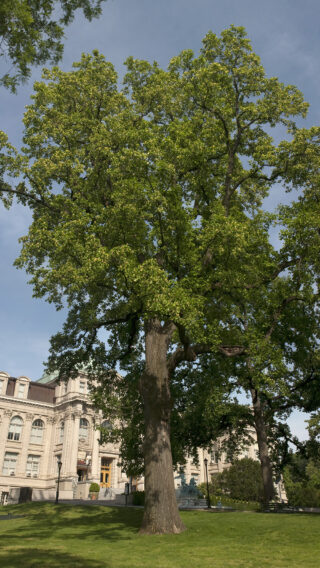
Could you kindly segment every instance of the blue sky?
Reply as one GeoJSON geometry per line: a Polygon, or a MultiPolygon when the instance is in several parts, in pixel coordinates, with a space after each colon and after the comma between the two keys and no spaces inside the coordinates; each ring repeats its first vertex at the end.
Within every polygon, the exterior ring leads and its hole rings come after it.
{"type": "MultiPolygon", "coordinates": [[[[60,66],[66,70],[70,69],[73,61],[79,60],[82,53],[98,49],[114,64],[120,76],[124,73],[123,63],[129,55],[142,59],[157,60],[161,66],[166,66],[170,58],[184,49],[193,49],[196,53],[201,46],[201,40],[209,29],[218,34],[232,24],[245,26],[255,52],[259,54],[268,75],[278,77],[282,82],[294,84],[301,89],[311,106],[305,125],[309,126],[320,123],[320,57],[320,36],[319,32],[320,4],[317,0],[219,0],[109,0],[104,5],[102,18],[89,23],[79,14],[66,30],[64,58],[60,66]]],[[[13,263],[19,252],[18,238],[26,233],[30,220],[30,213],[22,207],[16,206],[8,212],[0,205],[0,312],[1,316],[0,337],[0,367],[14,376],[25,375],[36,381],[43,373],[43,363],[47,357],[50,336],[60,328],[65,316],[63,312],[56,312],[53,306],[32,298],[32,288],[26,284],[28,279],[25,273],[14,268],[13,263]]],[[[41,70],[36,68],[29,82],[20,88],[16,97],[1,89],[0,129],[7,133],[11,142],[19,147],[22,139],[22,119],[25,105],[29,104],[33,82],[41,76],[41,70]]],[[[291,422],[294,430],[300,437],[304,435],[304,416],[295,414],[291,422]]],[[[276,203],[277,196],[269,198],[269,205],[276,203]]],[[[0,72],[7,69],[3,63],[0,72]]]]}

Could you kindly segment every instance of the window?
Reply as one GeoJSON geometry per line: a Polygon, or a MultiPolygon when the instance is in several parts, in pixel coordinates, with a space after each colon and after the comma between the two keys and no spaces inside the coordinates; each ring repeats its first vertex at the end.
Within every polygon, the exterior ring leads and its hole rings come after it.
{"type": "Polygon", "coordinates": [[[34,477],[38,476],[39,472],[39,470],[40,456],[34,455],[28,455],[27,462],[26,470],[26,474],[29,478],[30,476],[34,477]]]}
{"type": "Polygon", "coordinates": [[[8,436],[8,440],[11,440],[18,441],[20,438],[22,430],[23,420],[18,416],[14,416],[11,421],[9,427],[8,436]]]}
{"type": "Polygon", "coordinates": [[[212,450],[211,453],[210,457],[211,459],[211,464],[216,463],[214,464],[218,464],[219,459],[219,455],[217,451],[216,450],[212,450]]]}
{"type": "Polygon", "coordinates": [[[30,442],[33,443],[37,444],[41,444],[43,439],[43,435],[44,425],[43,421],[40,419],[38,419],[33,422],[32,426],[30,442]]]}
{"type": "Polygon", "coordinates": [[[24,398],[24,394],[26,385],[22,383],[19,383],[18,388],[17,397],[20,398],[24,398]]]}
{"type": "Polygon", "coordinates": [[[17,459],[19,454],[15,453],[7,452],[5,454],[3,466],[3,475],[15,475],[17,459]]]}
{"type": "Polygon", "coordinates": [[[80,380],[79,392],[82,394],[85,394],[86,390],[86,382],[82,380],[80,380]]]}
{"type": "Polygon", "coordinates": [[[234,458],[234,451],[230,448],[228,448],[226,452],[225,461],[225,463],[231,463],[232,465],[234,458]]]}
{"type": "Polygon", "coordinates": [[[62,421],[61,423],[60,421],[59,437],[59,443],[62,443],[64,438],[64,422],[62,421]]]}
{"type": "Polygon", "coordinates": [[[88,433],[89,425],[88,421],[84,418],[82,418],[80,419],[79,438],[82,438],[87,439],[88,437],[88,433]]]}
{"type": "Polygon", "coordinates": [[[67,382],[64,382],[62,386],[62,395],[63,395],[67,394],[67,382]]]}
{"type": "Polygon", "coordinates": [[[107,420],[106,420],[102,422],[101,426],[102,430],[100,430],[100,443],[103,443],[103,439],[106,432],[103,430],[108,431],[112,430],[112,426],[110,422],[107,420]]]}

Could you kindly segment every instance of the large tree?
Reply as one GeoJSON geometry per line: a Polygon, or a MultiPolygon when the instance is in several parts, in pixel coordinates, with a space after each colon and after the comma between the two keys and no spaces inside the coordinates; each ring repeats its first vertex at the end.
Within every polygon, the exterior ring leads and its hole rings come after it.
{"type": "Polygon", "coordinates": [[[82,7],[85,17],[90,20],[101,13],[101,3],[106,0],[1,0],[0,7],[0,60],[4,61],[9,70],[0,78],[0,85],[4,85],[14,91],[19,83],[26,80],[30,75],[32,66],[49,62],[56,63],[62,58],[64,27],[71,22],[77,9],[82,7]]]}
{"type": "Polygon", "coordinates": [[[117,365],[128,374],[122,379],[136,385],[136,404],[143,409],[144,423],[143,447],[146,500],[142,532],[179,532],[184,529],[175,502],[170,434],[170,420],[172,404],[171,386],[177,367],[185,361],[195,361],[202,353],[219,353],[226,357],[247,356],[246,347],[240,339],[238,321],[239,307],[259,285],[285,269],[278,254],[270,245],[268,232],[272,218],[260,209],[263,200],[275,182],[285,178],[289,147],[277,147],[270,136],[270,127],[284,124],[293,134],[296,129],[291,117],[305,115],[307,107],[299,90],[267,77],[242,28],[232,28],[222,33],[220,38],[210,32],[206,37],[199,57],[187,50],[172,59],[166,71],[153,64],[128,58],[123,90],[119,90],[115,70],[97,53],[85,55],[69,74],[56,68],[44,72],[43,81],[35,84],[34,99],[25,116],[24,182],[10,192],[33,208],[34,218],[16,265],[25,267],[31,276],[35,296],[45,297],[59,308],[67,302],[69,314],[63,330],[52,339],[50,369],[58,368],[61,378],[86,362],[95,376],[105,377],[105,368],[117,365]]]}

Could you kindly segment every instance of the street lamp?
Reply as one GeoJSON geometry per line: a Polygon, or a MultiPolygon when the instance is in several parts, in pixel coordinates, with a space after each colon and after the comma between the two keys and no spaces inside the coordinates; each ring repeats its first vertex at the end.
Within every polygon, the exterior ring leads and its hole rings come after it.
{"type": "Polygon", "coordinates": [[[207,506],[209,510],[211,507],[210,497],[209,490],[208,473],[208,468],[207,470],[208,463],[208,459],[206,458],[205,457],[204,461],[206,473],[206,477],[207,493],[207,506]]]}
{"type": "Polygon", "coordinates": [[[57,485],[56,496],[55,503],[58,504],[59,498],[59,492],[60,476],[62,464],[61,460],[60,459],[57,463],[58,467],[58,476],[57,485]]]}

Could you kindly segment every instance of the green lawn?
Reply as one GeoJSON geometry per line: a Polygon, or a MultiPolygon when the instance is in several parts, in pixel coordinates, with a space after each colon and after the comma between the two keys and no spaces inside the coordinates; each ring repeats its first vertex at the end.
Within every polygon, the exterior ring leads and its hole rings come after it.
{"type": "Polygon", "coordinates": [[[230,513],[183,512],[182,516],[188,530],[180,535],[158,536],[142,536],[138,534],[142,513],[141,509],[108,508],[97,506],[73,506],[42,503],[33,503],[26,505],[0,507],[0,515],[8,513],[26,515],[22,518],[0,520],[0,566],[4,568],[135,568],[139,567],[150,568],[248,568],[255,567],[318,568],[320,555],[320,516],[306,515],[234,512],[230,513]]]}

